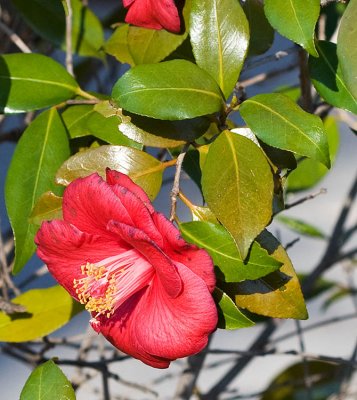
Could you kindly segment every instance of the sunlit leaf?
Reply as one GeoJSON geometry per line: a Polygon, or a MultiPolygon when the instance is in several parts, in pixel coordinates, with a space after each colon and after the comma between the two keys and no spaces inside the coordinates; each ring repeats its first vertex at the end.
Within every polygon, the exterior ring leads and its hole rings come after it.
{"type": "Polygon", "coordinates": [[[320,10],[320,0],[265,0],[264,5],[266,15],[271,25],[282,35],[299,44],[313,56],[319,56],[314,45],[314,38],[315,26],[319,16],[320,10]]]}
{"type": "Polygon", "coordinates": [[[298,106],[289,97],[276,93],[274,94],[266,94],[254,96],[243,102],[240,107],[240,111],[243,118],[255,134],[260,139],[268,145],[293,152],[300,155],[308,157],[321,162],[329,168],[330,164],[327,137],[322,122],[320,118],[304,111],[298,106]]]}
{"type": "Polygon", "coordinates": [[[213,295],[215,301],[217,305],[218,311],[218,328],[224,329],[231,330],[249,327],[254,325],[254,322],[248,318],[240,311],[232,300],[228,295],[218,288],[215,288],[213,295]]]}
{"type": "Polygon", "coordinates": [[[75,302],[65,289],[60,286],[54,286],[50,288],[30,290],[13,299],[13,304],[19,304],[25,307],[26,311],[22,313],[17,313],[10,315],[0,312],[0,341],[5,342],[23,342],[33,340],[48,335],[61,327],[67,323],[78,313],[84,309],[79,303],[75,302]]]}
{"type": "Polygon", "coordinates": [[[276,220],[282,223],[294,231],[303,235],[316,238],[325,239],[326,235],[320,230],[314,226],[299,219],[288,217],[281,215],[280,215],[276,217],[276,220]]]}
{"type": "Polygon", "coordinates": [[[162,163],[150,155],[137,149],[123,146],[106,145],[80,152],[69,158],[58,170],[56,176],[56,183],[63,185],[67,185],[76,178],[84,177],[96,172],[104,178],[106,168],[117,170],[130,176],[134,182],[143,188],[151,199],[155,198],[161,188],[162,178],[164,167],[162,163]]]}
{"type": "Polygon", "coordinates": [[[282,262],[283,266],[277,271],[257,280],[246,281],[235,284],[227,284],[229,287],[224,286],[224,290],[231,295],[235,294],[235,300],[238,307],[247,309],[251,312],[261,315],[277,318],[285,318],[306,319],[308,315],[298,279],[288,256],[281,244],[269,232],[264,231],[257,239],[261,246],[267,250],[275,259],[282,262]]]}
{"type": "Polygon", "coordinates": [[[343,76],[348,88],[351,92],[354,98],[357,99],[357,47],[354,45],[357,41],[357,27],[356,23],[357,17],[357,0],[351,0],[348,5],[342,17],[337,42],[337,52],[340,63],[343,76]]]}
{"type": "Polygon", "coordinates": [[[329,42],[319,41],[316,46],[318,50],[320,57],[316,58],[312,57],[309,58],[309,64],[311,79],[316,89],[323,98],[330,104],[340,108],[345,109],[357,114],[357,97],[354,96],[346,85],[344,80],[337,56],[337,48],[336,44],[329,42]]]}
{"type": "Polygon", "coordinates": [[[176,60],[153,64],[140,65],[131,69],[120,78],[115,85],[112,92],[112,97],[119,107],[133,113],[159,119],[168,120],[186,119],[213,113],[220,111],[223,106],[223,100],[218,85],[209,74],[194,64],[184,60],[176,60]]]}
{"type": "Polygon", "coordinates": [[[76,398],[75,393],[68,379],[57,365],[51,360],[49,360],[36,368],[31,374],[22,390],[20,397],[20,400],[54,400],[54,398],[60,400],[75,400],[76,398]]]}
{"type": "MultiPolygon", "coordinates": [[[[291,173],[288,178],[286,187],[288,192],[294,192],[310,188],[317,184],[329,171],[325,166],[320,163],[310,159],[305,159],[298,163],[298,168],[291,173]]],[[[339,130],[335,117],[329,116],[324,119],[324,127],[327,134],[329,149],[332,165],[333,165],[336,157],[339,145],[339,130]]]]}
{"type": "Polygon", "coordinates": [[[0,112],[11,113],[16,113],[35,110],[58,104],[73,97],[79,88],[75,80],[59,63],[48,57],[38,54],[13,53],[0,56],[0,112]]]}
{"type": "Polygon", "coordinates": [[[69,144],[65,128],[55,108],[41,113],[28,127],[23,134],[18,143],[10,165],[6,181],[5,194],[6,205],[15,239],[15,260],[13,272],[18,273],[33,254],[35,247],[33,240],[36,227],[28,222],[32,210],[39,197],[46,191],[59,191],[54,182],[55,173],[60,166],[70,155],[69,144]]]}
{"type": "Polygon", "coordinates": [[[256,242],[254,242],[247,258],[244,263],[240,256],[236,246],[234,240],[224,228],[223,226],[206,222],[197,222],[180,223],[180,230],[184,238],[188,241],[206,249],[212,258],[217,268],[216,274],[218,279],[228,282],[237,282],[249,279],[256,279],[266,275],[276,270],[281,267],[282,263],[269,255],[267,251],[256,242]]]}
{"type": "Polygon", "coordinates": [[[195,58],[197,64],[215,78],[226,98],[230,95],[238,79],[247,52],[249,39],[249,26],[245,15],[238,1],[234,0],[192,0],[192,7],[190,25],[190,38],[195,58]]]}
{"type": "Polygon", "coordinates": [[[56,196],[53,192],[49,191],[41,195],[37,201],[31,213],[29,218],[29,222],[33,224],[40,225],[43,221],[55,219],[62,219],[62,204],[63,200],[62,197],[56,196]]]}
{"type": "Polygon", "coordinates": [[[203,193],[209,207],[218,219],[227,229],[234,239],[236,243],[242,258],[246,257],[251,244],[257,235],[269,224],[272,214],[273,188],[273,177],[269,164],[262,151],[254,142],[240,135],[225,130],[210,146],[203,169],[202,181],[203,193]],[[217,162],[217,160],[224,160],[224,162],[217,162]]]}

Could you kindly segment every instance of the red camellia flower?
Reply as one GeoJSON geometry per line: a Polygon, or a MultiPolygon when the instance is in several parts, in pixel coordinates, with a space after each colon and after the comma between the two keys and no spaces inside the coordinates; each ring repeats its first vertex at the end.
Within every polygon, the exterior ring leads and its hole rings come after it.
{"type": "Polygon", "coordinates": [[[35,238],[38,256],[46,263],[51,273],[72,296],[83,304],[92,314],[91,325],[98,333],[102,333],[114,346],[152,366],[159,368],[167,368],[172,360],[197,353],[206,346],[209,334],[215,329],[217,322],[217,312],[211,293],[215,285],[215,279],[212,260],[206,251],[184,241],[172,223],[154,209],[146,194],[125,175],[113,170],[107,170],[106,181],[96,174],[74,180],[65,190],[63,202],[63,220],[55,220],[43,223],[35,238]]]}
{"type": "Polygon", "coordinates": [[[163,28],[169,31],[176,32],[180,32],[180,19],[176,5],[174,0],[123,0],[124,7],[129,8],[125,21],[134,25],[154,29],[161,29],[163,28]]]}

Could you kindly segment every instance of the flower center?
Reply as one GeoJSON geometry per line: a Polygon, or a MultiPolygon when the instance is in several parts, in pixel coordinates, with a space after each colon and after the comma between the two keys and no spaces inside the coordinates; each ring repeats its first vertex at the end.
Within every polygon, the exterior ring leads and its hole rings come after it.
{"type": "Polygon", "coordinates": [[[92,313],[95,313],[94,319],[98,318],[100,315],[104,315],[108,318],[113,315],[117,308],[121,305],[130,297],[145,286],[149,285],[154,273],[154,269],[150,263],[135,250],[128,250],[120,255],[109,257],[96,263],[87,263],[81,266],[81,270],[84,277],[74,280],[73,284],[80,302],[85,305],[85,308],[92,313]]]}

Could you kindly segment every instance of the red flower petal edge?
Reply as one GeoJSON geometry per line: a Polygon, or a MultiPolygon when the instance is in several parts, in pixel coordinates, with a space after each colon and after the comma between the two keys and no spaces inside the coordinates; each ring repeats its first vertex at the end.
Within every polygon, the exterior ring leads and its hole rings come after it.
{"type": "Polygon", "coordinates": [[[43,223],[35,238],[38,256],[47,264],[49,270],[59,283],[92,314],[91,325],[98,333],[102,333],[114,346],[149,365],[158,368],[167,368],[172,360],[198,353],[207,345],[208,337],[215,329],[217,324],[217,310],[211,294],[215,285],[215,278],[212,260],[206,251],[184,241],[175,226],[154,209],[146,194],[124,174],[107,169],[106,182],[96,174],[74,180],[65,190],[63,205],[64,220],[55,220],[43,223]]]}
{"type": "Polygon", "coordinates": [[[123,0],[123,4],[128,10],[125,20],[128,23],[142,27],[159,30],[163,28],[169,31],[177,33],[180,31],[180,19],[176,5],[174,0],[123,0]]]}

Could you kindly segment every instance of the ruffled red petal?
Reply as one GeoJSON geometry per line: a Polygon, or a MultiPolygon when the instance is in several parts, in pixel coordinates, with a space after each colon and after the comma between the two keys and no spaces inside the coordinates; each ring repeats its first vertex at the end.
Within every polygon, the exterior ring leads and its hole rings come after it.
{"type": "Polygon", "coordinates": [[[214,290],[216,282],[214,271],[214,265],[212,260],[206,250],[198,248],[197,246],[187,243],[182,237],[178,229],[161,213],[156,213],[153,216],[154,221],[164,240],[164,245],[163,250],[168,257],[185,265],[204,280],[211,293],[214,290]]]}
{"type": "Polygon", "coordinates": [[[132,226],[133,222],[129,214],[113,191],[110,185],[105,182],[98,174],[93,174],[84,178],[75,179],[65,190],[63,200],[63,214],[64,220],[72,224],[83,232],[105,236],[111,241],[112,235],[106,228],[107,224],[112,218],[132,226]]]}
{"type": "Polygon", "coordinates": [[[72,296],[78,300],[73,284],[74,279],[78,279],[84,277],[81,271],[81,266],[87,263],[96,263],[108,257],[116,255],[125,250],[118,241],[111,241],[101,236],[93,235],[82,232],[74,226],[62,220],[52,220],[54,221],[43,222],[35,238],[35,242],[37,245],[37,254],[47,265],[50,272],[54,277],[72,296]]]}
{"type": "Polygon", "coordinates": [[[150,365],[160,368],[164,368],[168,366],[167,360],[172,360],[194,354],[200,351],[207,345],[208,335],[215,330],[217,322],[217,311],[211,295],[204,281],[183,265],[177,265],[179,274],[183,282],[184,289],[178,297],[174,298],[168,296],[162,285],[162,281],[158,278],[154,279],[151,285],[134,298],[132,298],[117,310],[116,314],[110,319],[101,318],[100,332],[105,336],[117,347],[150,365]]]}

